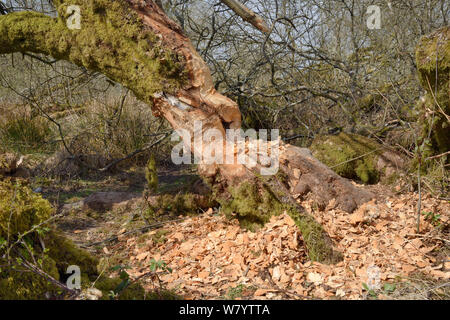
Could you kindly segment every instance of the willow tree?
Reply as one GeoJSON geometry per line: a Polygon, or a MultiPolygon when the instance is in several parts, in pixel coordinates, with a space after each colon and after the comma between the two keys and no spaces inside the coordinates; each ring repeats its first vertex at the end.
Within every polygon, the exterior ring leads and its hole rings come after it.
{"type": "MultiPolygon", "coordinates": [[[[209,129],[214,129],[226,136],[226,129],[239,129],[241,124],[241,114],[236,103],[215,90],[210,70],[178,25],[170,19],[158,5],[159,1],[141,0],[52,0],[59,16],[54,17],[31,11],[15,12],[0,16],[0,54],[19,52],[31,52],[47,55],[60,60],[66,60],[90,70],[97,71],[128,88],[141,100],[148,104],[155,115],[166,119],[174,129],[204,136],[209,129]],[[80,15],[80,28],[68,28],[68,20],[74,19],[74,6],[78,6],[80,15]],[[195,126],[195,122],[201,122],[201,129],[195,126]]],[[[199,173],[212,188],[223,210],[247,221],[264,223],[273,215],[285,212],[291,215],[300,229],[311,259],[323,262],[334,262],[339,258],[323,228],[295,201],[295,197],[312,197],[320,206],[324,206],[332,199],[336,199],[336,206],[348,212],[353,211],[358,205],[369,200],[373,194],[357,188],[350,182],[340,177],[313,157],[308,150],[279,142],[277,148],[279,167],[277,174],[265,176],[260,174],[262,168],[268,165],[258,158],[252,166],[236,162],[229,164],[201,162],[198,167],[199,173]]],[[[217,149],[218,140],[205,141],[200,148],[188,138],[183,141],[195,155],[202,155],[207,148],[217,149]]],[[[264,31],[264,24],[243,7],[239,6],[241,10],[234,8],[243,18],[264,31]]],[[[238,148],[235,141],[224,139],[220,145],[225,149],[233,151],[235,157],[247,152],[249,148],[238,148]]],[[[257,144],[261,149],[272,143],[254,139],[245,141],[247,147],[257,144]]],[[[226,1],[230,4],[237,1],[226,1]]]]}

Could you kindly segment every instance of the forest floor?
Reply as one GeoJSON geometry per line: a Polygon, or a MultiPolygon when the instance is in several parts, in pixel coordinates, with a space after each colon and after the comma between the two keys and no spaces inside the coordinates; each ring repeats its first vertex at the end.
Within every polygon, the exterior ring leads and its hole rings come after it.
{"type": "MultiPolygon", "coordinates": [[[[77,180],[61,183],[34,179],[33,186],[40,186],[45,197],[59,204],[59,212],[62,216],[56,226],[78,244],[97,254],[106,268],[117,265],[126,266],[126,271],[132,279],[137,279],[147,289],[170,289],[186,299],[450,299],[450,262],[449,237],[450,203],[423,193],[421,199],[420,232],[416,231],[418,193],[397,192],[390,187],[380,185],[364,186],[376,194],[377,198],[361,207],[351,215],[334,207],[333,201],[322,212],[307,201],[300,202],[324,227],[333,240],[335,247],[343,253],[344,260],[334,266],[309,261],[302,237],[292,219],[286,214],[276,217],[259,230],[254,232],[240,228],[238,221],[225,218],[216,207],[194,215],[157,215],[150,220],[143,218],[144,202],[141,195],[146,181],[141,172],[129,172],[108,178],[88,181],[77,180]],[[98,211],[82,206],[83,200],[93,196],[104,196],[108,192],[120,196],[113,205],[98,211]],[[123,198],[124,193],[131,196],[123,198]]],[[[160,190],[176,190],[183,184],[190,184],[192,172],[169,172],[160,175],[160,190]]]]}

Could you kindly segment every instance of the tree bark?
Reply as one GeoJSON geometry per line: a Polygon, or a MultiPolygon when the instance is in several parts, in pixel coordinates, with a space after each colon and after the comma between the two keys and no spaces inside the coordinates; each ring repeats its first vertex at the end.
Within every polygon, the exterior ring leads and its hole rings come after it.
{"type": "MultiPolygon", "coordinates": [[[[215,129],[224,136],[227,129],[239,129],[241,124],[241,115],[237,103],[215,91],[209,68],[177,24],[170,20],[154,1],[128,0],[70,0],[53,0],[59,16],[54,18],[35,12],[19,12],[0,16],[0,53],[23,52],[40,53],[67,60],[91,70],[99,71],[133,91],[137,97],[150,105],[155,115],[164,117],[175,129],[184,129],[192,138],[196,134],[202,136],[209,129],[215,129]],[[72,16],[68,6],[76,3],[81,9],[81,29],[68,29],[67,20],[72,16]],[[200,120],[203,128],[199,129],[193,123],[200,120]]],[[[253,214],[246,204],[251,199],[256,207],[265,209],[254,216],[252,221],[265,222],[271,214],[287,212],[294,218],[302,233],[311,259],[323,262],[335,262],[338,258],[332,248],[331,241],[315,220],[298,205],[294,197],[313,196],[322,207],[335,197],[337,206],[348,212],[372,198],[372,194],[357,188],[350,182],[340,177],[313,157],[307,150],[279,142],[280,171],[275,175],[266,177],[260,175],[259,170],[264,167],[259,161],[255,166],[240,164],[216,164],[200,163],[199,172],[211,185],[223,207],[243,218],[253,214]]],[[[201,156],[204,150],[218,143],[213,141],[205,142],[200,148],[192,141],[184,141],[195,155],[201,156]]],[[[236,156],[246,152],[246,148],[237,148],[235,142],[223,139],[223,150],[230,147],[236,156]]],[[[246,143],[247,148],[256,143],[265,148],[272,142],[250,139],[246,143]]]]}

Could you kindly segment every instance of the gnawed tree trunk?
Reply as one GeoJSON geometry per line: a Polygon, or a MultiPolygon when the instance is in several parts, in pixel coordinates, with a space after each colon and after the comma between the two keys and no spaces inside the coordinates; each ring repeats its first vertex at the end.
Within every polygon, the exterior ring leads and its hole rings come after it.
{"type": "MultiPolygon", "coordinates": [[[[184,129],[192,135],[202,135],[209,129],[216,129],[225,137],[225,129],[239,129],[241,122],[241,114],[236,103],[215,90],[209,69],[177,24],[170,20],[154,1],[128,0],[53,0],[59,16],[54,18],[35,12],[19,12],[0,16],[0,53],[23,52],[29,51],[53,56],[102,73],[133,91],[137,97],[150,105],[155,115],[164,117],[176,129],[184,129]],[[67,20],[72,14],[71,5],[78,5],[81,10],[81,29],[70,30],[67,26],[67,20]],[[197,129],[193,124],[200,120],[203,128],[197,129]]],[[[336,262],[340,257],[332,249],[331,241],[318,223],[296,203],[293,197],[311,195],[323,202],[336,198],[336,205],[349,213],[372,197],[370,193],[357,188],[311,156],[307,149],[301,149],[281,142],[278,148],[280,163],[280,171],[274,176],[262,176],[258,173],[262,167],[260,163],[255,166],[248,166],[241,164],[199,164],[199,173],[210,183],[225,211],[255,222],[265,222],[272,215],[288,212],[294,219],[301,231],[311,259],[323,262],[336,262]]],[[[203,148],[199,148],[191,141],[184,141],[196,155],[202,155],[204,149],[218,143],[213,141],[203,143],[203,148]]],[[[223,140],[223,146],[230,148],[237,154],[245,151],[236,147],[234,142],[223,140]]],[[[246,146],[257,143],[264,145],[268,143],[249,139],[246,146]]]]}

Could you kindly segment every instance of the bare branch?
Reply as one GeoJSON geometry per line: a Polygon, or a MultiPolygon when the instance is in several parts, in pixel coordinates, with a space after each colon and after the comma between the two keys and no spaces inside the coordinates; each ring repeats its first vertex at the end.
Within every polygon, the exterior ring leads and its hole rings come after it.
{"type": "Polygon", "coordinates": [[[258,15],[252,11],[247,7],[241,3],[235,0],[221,0],[221,2],[227,6],[244,20],[250,23],[255,27],[261,31],[265,33],[269,33],[269,28],[263,19],[258,15]]]}

